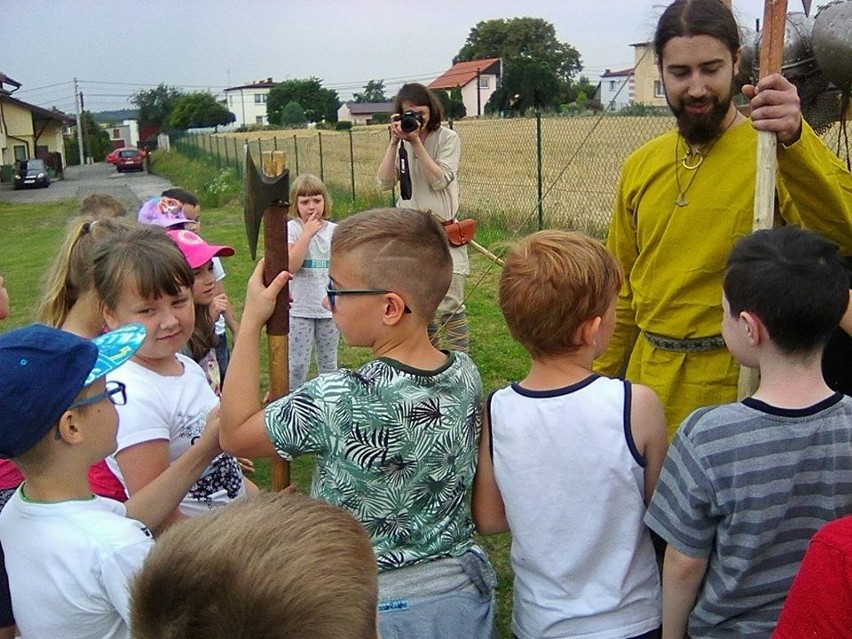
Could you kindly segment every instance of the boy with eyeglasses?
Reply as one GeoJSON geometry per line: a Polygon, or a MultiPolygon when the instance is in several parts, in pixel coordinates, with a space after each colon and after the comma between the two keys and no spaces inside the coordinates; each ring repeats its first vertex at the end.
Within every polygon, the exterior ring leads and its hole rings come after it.
{"type": "Polygon", "coordinates": [[[35,324],[0,335],[0,456],[14,460],[26,478],[0,514],[0,540],[4,549],[15,619],[23,637],[62,637],[66,639],[129,639],[129,586],[154,542],[149,529],[161,524],[218,453],[218,421],[214,419],[195,445],[153,483],[124,503],[93,495],[88,480],[88,468],[115,450],[118,418],[114,405],[127,401],[123,383],[105,381],[105,375],[127,361],[145,340],[145,330],[139,323],[128,325],[90,341],[56,328],[35,324]]]}
{"type": "Polygon", "coordinates": [[[429,213],[402,209],[379,209],[354,215],[340,222],[331,242],[330,283],[326,302],[347,345],[371,347],[374,358],[358,370],[341,370],[317,376],[289,395],[262,409],[259,400],[260,332],[274,308],[277,295],[291,275],[283,271],[265,288],[260,264],[249,281],[242,323],[222,396],[222,444],[226,451],[253,457],[279,455],[288,460],[306,453],[317,456],[311,494],[349,511],[365,526],[373,544],[379,567],[380,628],[383,639],[456,636],[475,639],[491,637],[494,575],[485,553],[475,543],[469,504],[475,470],[481,422],[482,384],[476,365],[464,352],[436,350],[430,342],[427,327],[451,282],[452,264],[445,232],[429,213]]]}

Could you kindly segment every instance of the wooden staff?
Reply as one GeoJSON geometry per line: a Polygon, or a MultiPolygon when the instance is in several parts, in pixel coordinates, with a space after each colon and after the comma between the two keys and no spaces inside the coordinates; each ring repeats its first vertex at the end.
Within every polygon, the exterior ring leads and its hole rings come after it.
{"type": "MultiPolygon", "coordinates": [[[[775,132],[758,131],[756,181],[752,231],[771,228],[773,223],[777,167],[777,140],[775,132]]],[[[760,44],[759,78],[781,72],[787,11],[787,0],[764,0],[764,18],[760,44]]],[[[739,399],[752,395],[757,389],[759,382],[759,370],[741,365],[738,388],[739,399]]]]}

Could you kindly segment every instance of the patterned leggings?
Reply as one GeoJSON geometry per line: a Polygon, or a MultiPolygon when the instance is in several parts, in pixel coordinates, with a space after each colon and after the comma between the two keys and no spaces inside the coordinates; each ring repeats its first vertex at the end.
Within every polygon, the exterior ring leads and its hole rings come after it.
{"type": "Polygon", "coordinates": [[[316,348],[317,369],[319,373],[330,372],[338,368],[337,360],[339,337],[339,332],[332,319],[294,317],[290,316],[289,358],[290,380],[290,389],[294,390],[304,384],[307,379],[311,358],[311,352],[315,342],[316,348]]]}

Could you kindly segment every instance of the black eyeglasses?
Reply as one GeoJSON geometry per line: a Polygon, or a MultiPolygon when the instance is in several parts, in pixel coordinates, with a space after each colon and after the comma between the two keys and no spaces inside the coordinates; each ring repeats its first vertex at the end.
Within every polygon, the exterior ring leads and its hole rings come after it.
{"type": "MultiPolygon", "coordinates": [[[[340,295],[373,295],[393,293],[394,292],[386,289],[335,289],[330,279],[326,287],[326,292],[329,302],[330,310],[336,311],[336,302],[335,298],[340,295]]],[[[404,307],[404,313],[412,313],[407,304],[404,307]]]]}
{"type": "Polygon", "coordinates": [[[105,399],[109,399],[114,405],[122,406],[126,404],[126,387],[124,383],[116,381],[111,381],[106,383],[106,388],[104,392],[73,403],[68,409],[76,409],[97,403],[105,399]]]}

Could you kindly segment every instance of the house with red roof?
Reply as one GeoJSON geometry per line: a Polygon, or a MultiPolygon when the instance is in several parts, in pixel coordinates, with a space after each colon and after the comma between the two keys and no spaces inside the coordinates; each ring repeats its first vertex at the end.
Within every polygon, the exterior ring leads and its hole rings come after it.
{"type": "Polygon", "coordinates": [[[485,104],[499,86],[502,78],[502,58],[488,58],[457,63],[428,85],[428,89],[449,91],[456,88],[460,89],[468,117],[477,117],[483,114],[485,104]]]}

